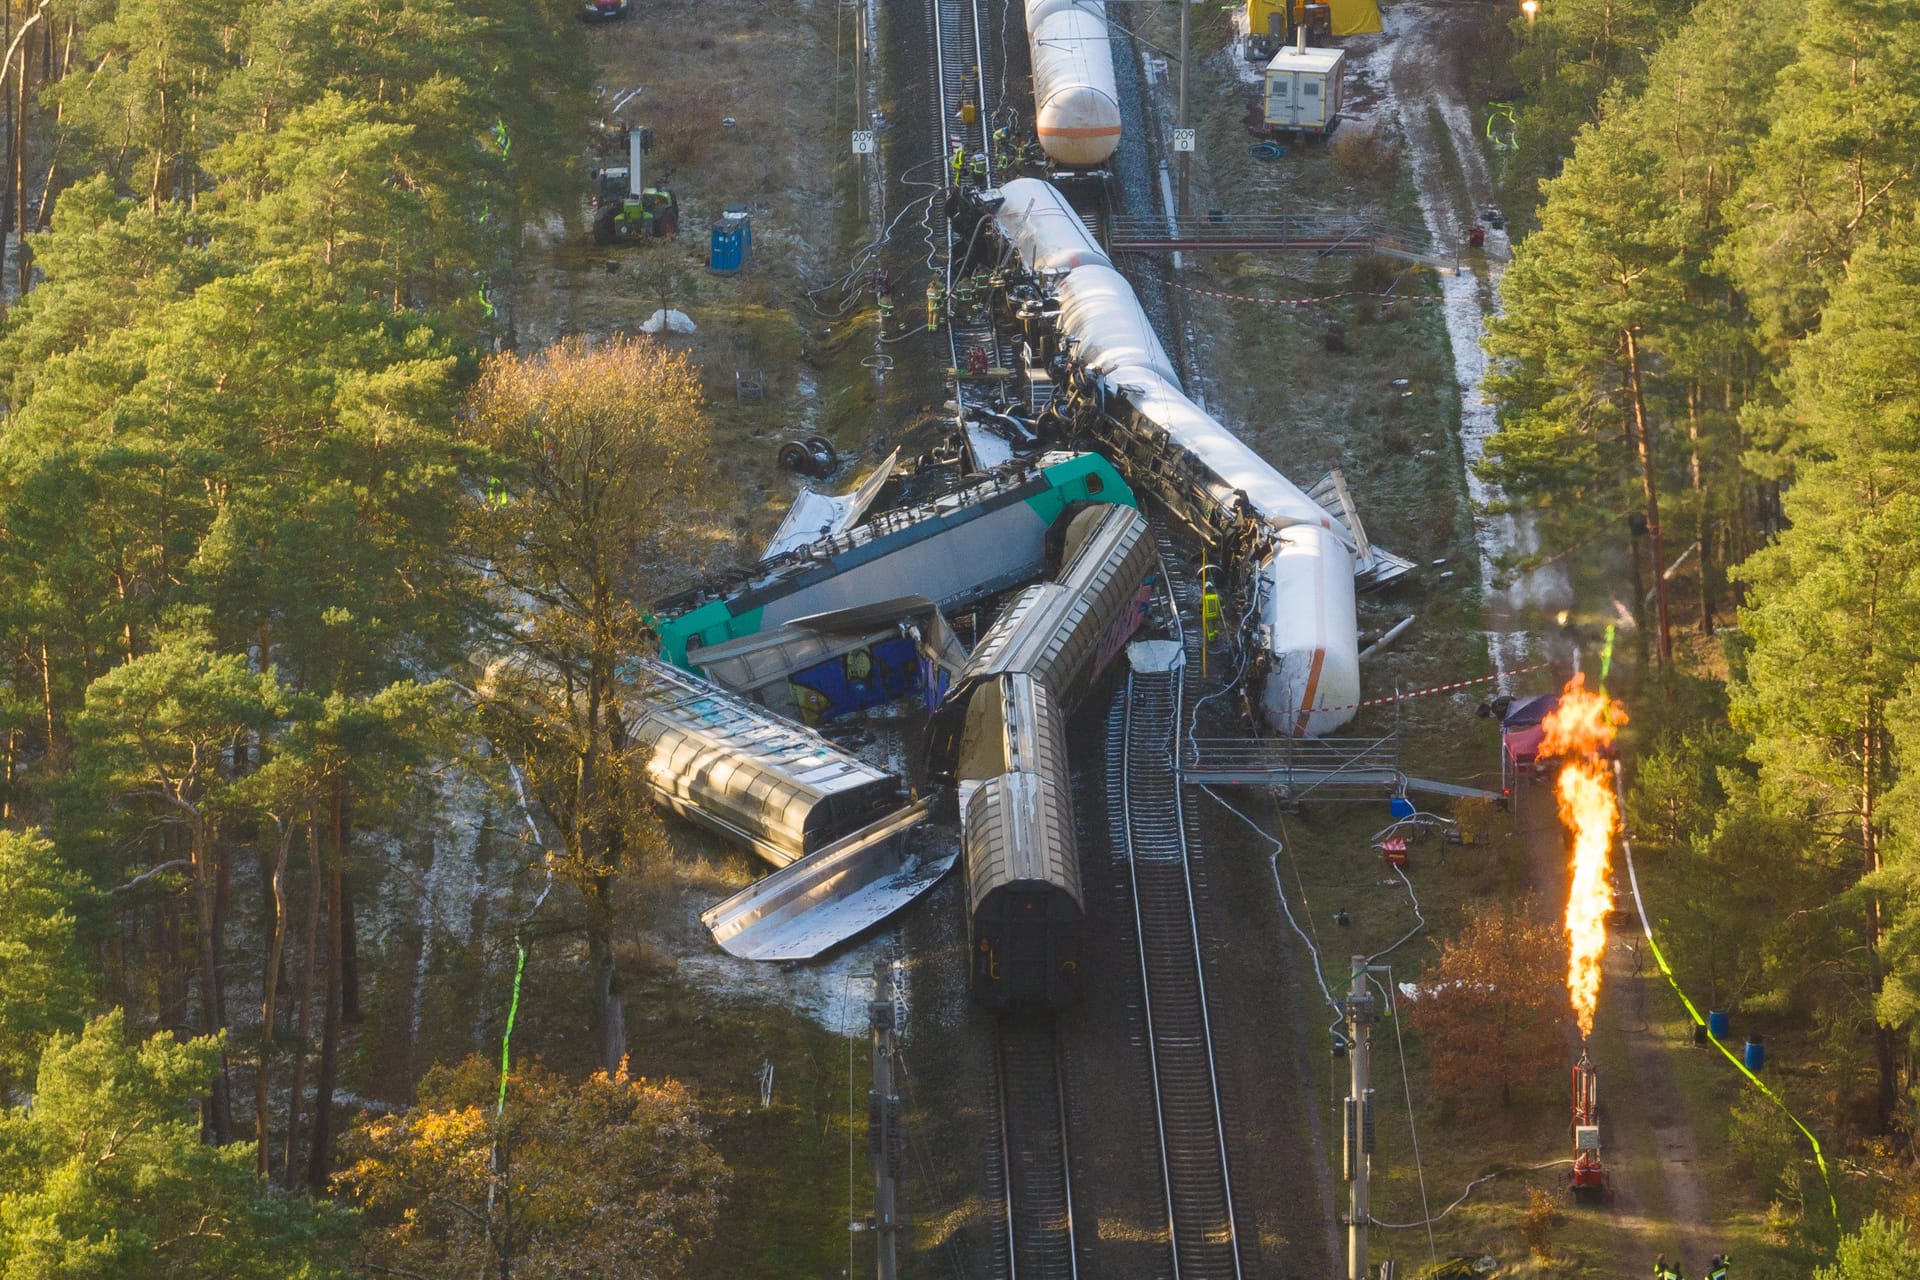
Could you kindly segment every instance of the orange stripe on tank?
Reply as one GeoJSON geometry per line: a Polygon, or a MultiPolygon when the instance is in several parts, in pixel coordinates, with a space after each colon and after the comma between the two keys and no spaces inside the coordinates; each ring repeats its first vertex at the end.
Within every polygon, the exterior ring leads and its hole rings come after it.
{"type": "Polygon", "coordinates": [[[1072,127],[1068,128],[1041,126],[1036,127],[1037,134],[1042,137],[1079,138],[1091,138],[1118,137],[1122,132],[1122,127],[1117,125],[1096,127],[1072,127]]]}
{"type": "Polygon", "coordinates": [[[1311,716],[1314,712],[1314,701],[1325,658],[1326,651],[1324,647],[1315,650],[1311,663],[1302,700],[1302,708],[1299,717],[1295,736],[1306,737],[1311,716]]]}

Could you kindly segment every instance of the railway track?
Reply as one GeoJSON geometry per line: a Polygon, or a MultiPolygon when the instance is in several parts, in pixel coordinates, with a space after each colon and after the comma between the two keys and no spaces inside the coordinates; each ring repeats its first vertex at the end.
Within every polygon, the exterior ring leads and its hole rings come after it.
{"type": "MultiPolygon", "coordinates": [[[[1166,673],[1131,672],[1123,703],[1109,731],[1110,776],[1117,778],[1115,828],[1127,857],[1141,966],[1144,1020],[1174,1280],[1242,1280],[1242,1265],[1195,900],[1195,879],[1189,863],[1185,815],[1173,756],[1183,721],[1184,669],[1166,673]]],[[[1189,652],[1200,640],[1197,626],[1180,627],[1189,652]]],[[[1177,585],[1173,589],[1177,611],[1185,602],[1177,585]]],[[[1178,563],[1163,555],[1164,567],[1178,563]]]]}
{"type": "MultiPolygon", "coordinates": [[[[969,158],[979,153],[987,158],[984,173],[967,168],[959,184],[974,190],[996,187],[1006,176],[992,137],[993,104],[999,100],[1000,67],[989,55],[987,10],[1009,0],[928,0],[931,64],[936,94],[931,143],[939,160],[943,183],[952,181],[947,159],[957,142],[969,158]],[[968,106],[974,119],[964,119],[968,106]]],[[[944,254],[944,286],[949,305],[943,345],[950,369],[965,371],[975,350],[986,353],[989,368],[1012,368],[1016,354],[993,326],[983,287],[975,297],[964,271],[969,245],[958,242],[954,226],[937,200],[931,213],[944,254]]],[[[989,381],[956,377],[956,403],[963,417],[968,406],[987,406],[992,399],[989,381]]]]}
{"type": "Polygon", "coordinates": [[[1001,1217],[992,1252],[992,1275],[1007,1280],[1078,1280],[1068,1148],[1063,1064],[1058,1037],[1051,1019],[1003,1019],[996,1032],[1000,1119],[994,1193],[1001,1217]]]}

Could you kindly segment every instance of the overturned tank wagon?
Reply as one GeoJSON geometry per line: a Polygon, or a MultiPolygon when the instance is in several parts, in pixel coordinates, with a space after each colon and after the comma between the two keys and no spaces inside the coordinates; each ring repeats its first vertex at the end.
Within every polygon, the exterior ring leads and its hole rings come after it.
{"type": "Polygon", "coordinates": [[[1230,629],[1247,649],[1251,699],[1267,729],[1295,735],[1330,734],[1353,718],[1360,687],[1355,582],[1383,583],[1410,571],[1411,563],[1369,543],[1336,472],[1309,494],[1184,394],[1165,350],[1130,287],[1105,260],[1088,255],[1086,226],[1046,182],[1017,178],[1000,189],[997,204],[977,206],[1026,270],[1004,294],[1029,340],[1050,356],[1064,383],[1053,402],[1138,486],[1161,501],[1174,519],[1214,547],[1238,601],[1230,629]]]}
{"type": "Polygon", "coordinates": [[[1024,673],[1007,673],[970,697],[958,765],[969,915],[970,987],[977,1002],[997,1010],[1060,1009],[1078,997],[1084,907],[1061,719],[1042,685],[1024,673]]]}
{"type": "Polygon", "coordinates": [[[842,750],[812,731],[665,663],[635,658],[622,671],[630,686],[626,710],[632,727],[629,735],[654,798],[674,812],[748,846],[776,867],[784,866],[870,824],[904,804],[901,779],[842,750]]]}

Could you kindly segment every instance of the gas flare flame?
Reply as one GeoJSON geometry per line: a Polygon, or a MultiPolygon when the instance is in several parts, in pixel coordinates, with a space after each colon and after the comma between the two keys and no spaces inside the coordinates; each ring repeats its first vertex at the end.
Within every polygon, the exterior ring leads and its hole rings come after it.
{"type": "Polygon", "coordinates": [[[1569,939],[1568,990],[1583,1040],[1591,1034],[1601,983],[1607,914],[1613,902],[1609,876],[1612,841],[1621,824],[1609,764],[1602,756],[1627,718],[1624,708],[1601,692],[1586,690],[1583,675],[1576,672],[1563,690],[1558,707],[1544,719],[1539,755],[1562,760],[1556,786],[1560,818],[1573,837],[1573,868],[1564,924],[1569,939]]]}

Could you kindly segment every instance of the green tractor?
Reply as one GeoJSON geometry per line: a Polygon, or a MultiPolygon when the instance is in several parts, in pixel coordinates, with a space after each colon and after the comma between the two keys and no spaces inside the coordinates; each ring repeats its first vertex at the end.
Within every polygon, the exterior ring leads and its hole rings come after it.
{"type": "Polygon", "coordinates": [[[596,245],[611,245],[627,239],[670,238],[677,234],[678,209],[675,194],[669,189],[644,186],[643,155],[650,148],[651,130],[635,127],[628,132],[629,164],[595,170],[596,189],[593,204],[592,236],[596,245]]]}
{"type": "Polygon", "coordinates": [[[672,191],[658,188],[645,188],[635,196],[623,195],[611,201],[599,203],[595,210],[592,229],[594,244],[610,245],[632,238],[671,238],[677,234],[677,201],[672,191]]]}

